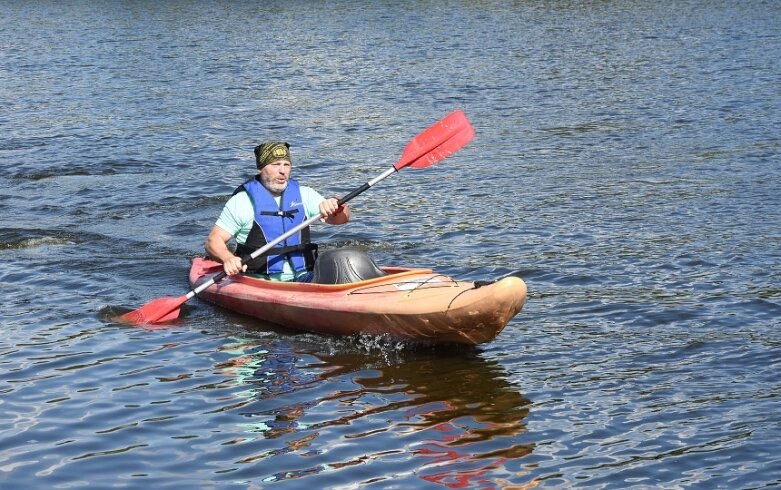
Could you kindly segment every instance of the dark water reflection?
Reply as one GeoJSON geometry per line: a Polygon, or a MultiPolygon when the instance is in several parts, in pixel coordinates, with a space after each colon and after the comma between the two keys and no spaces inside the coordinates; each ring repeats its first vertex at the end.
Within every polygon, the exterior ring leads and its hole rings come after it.
{"type": "Polygon", "coordinates": [[[477,352],[447,351],[418,352],[405,348],[395,351],[369,343],[354,345],[334,340],[331,353],[299,351],[296,355],[245,340],[236,339],[219,350],[233,356],[215,366],[221,375],[235,376],[235,382],[245,388],[236,396],[241,400],[229,405],[243,421],[239,424],[248,434],[225,444],[243,444],[256,439],[266,441],[261,452],[237,457],[235,472],[230,478],[258,476],[256,468],[243,466],[274,456],[285,462],[277,471],[264,477],[263,481],[289,481],[320,472],[319,482],[353,481],[368,485],[391,484],[390,477],[363,478],[365,474],[390,475],[406,467],[424,481],[470,487],[487,482],[491,473],[505,470],[503,466],[508,460],[530,454],[534,443],[522,442],[530,401],[522,396],[498,363],[484,360],[477,352]]]}

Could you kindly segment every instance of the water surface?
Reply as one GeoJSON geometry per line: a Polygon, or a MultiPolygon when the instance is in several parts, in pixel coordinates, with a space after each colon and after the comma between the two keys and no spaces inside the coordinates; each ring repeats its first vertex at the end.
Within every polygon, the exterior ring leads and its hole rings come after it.
{"type": "Polygon", "coordinates": [[[781,136],[781,9],[776,2],[378,2],[158,3],[140,1],[0,4],[0,286],[0,486],[11,488],[217,488],[652,488],[764,488],[780,485],[781,293],[778,284],[781,202],[778,171],[781,136]],[[464,109],[478,132],[473,144],[429,170],[402,172],[354,200],[351,224],[312,231],[327,246],[358,245],[383,264],[424,266],[474,281],[519,274],[530,288],[528,305],[494,341],[475,348],[432,348],[369,338],[334,338],[291,332],[191,300],[178,323],[164,330],[146,330],[110,322],[110,313],[187,291],[187,270],[230,192],[253,172],[252,147],[265,139],[291,142],[297,178],[327,194],[345,194],[394,163],[410,138],[455,108],[464,109]]]}

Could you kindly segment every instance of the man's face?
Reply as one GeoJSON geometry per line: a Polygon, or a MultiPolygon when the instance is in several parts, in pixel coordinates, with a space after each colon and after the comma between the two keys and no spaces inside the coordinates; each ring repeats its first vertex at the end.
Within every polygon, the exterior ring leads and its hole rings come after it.
{"type": "Polygon", "coordinates": [[[260,170],[261,182],[268,190],[274,194],[279,195],[286,189],[292,168],[291,162],[287,160],[277,160],[265,166],[260,170]]]}

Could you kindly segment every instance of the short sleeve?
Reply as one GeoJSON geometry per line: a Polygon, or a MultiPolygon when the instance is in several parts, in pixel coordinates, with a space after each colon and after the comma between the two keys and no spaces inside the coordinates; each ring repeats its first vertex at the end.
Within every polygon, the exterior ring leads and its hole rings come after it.
{"type": "Polygon", "coordinates": [[[240,243],[245,243],[247,237],[251,229],[254,218],[254,212],[252,206],[251,200],[246,192],[239,192],[228,200],[215,224],[230,234],[240,243]]]}
{"type": "Polygon", "coordinates": [[[302,199],[304,206],[307,220],[320,214],[319,204],[325,199],[322,195],[310,187],[305,186],[301,186],[300,189],[302,199]]]}

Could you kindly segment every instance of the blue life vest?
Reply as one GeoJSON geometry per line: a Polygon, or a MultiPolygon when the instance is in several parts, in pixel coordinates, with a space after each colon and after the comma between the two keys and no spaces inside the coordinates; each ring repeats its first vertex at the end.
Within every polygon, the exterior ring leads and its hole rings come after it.
{"type": "MultiPolygon", "coordinates": [[[[240,186],[234,193],[246,191],[252,203],[254,211],[254,222],[245,243],[237,245],[236,255],[243,258],[307,220],[299,185],[296,180],[289,180],[287,187],[281,196],[278,206],[274,197],[261,183],[258,176],[240,186]]],[[[317,245],[310,243],[309,228],[307,227],[281,242],[261,256],[249,261],[247,272],[266,274],[274,274],[283,272],[284,261],[288,259],[295,273],[312,270],[316,256],[317,245]]]]}

